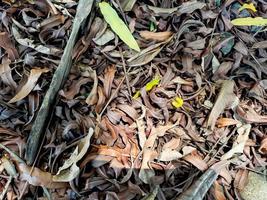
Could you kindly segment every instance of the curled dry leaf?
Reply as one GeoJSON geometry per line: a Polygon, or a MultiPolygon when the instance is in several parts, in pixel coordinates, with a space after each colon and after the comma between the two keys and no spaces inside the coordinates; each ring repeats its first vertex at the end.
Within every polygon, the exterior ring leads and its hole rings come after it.
{"type": "Polygon", "coordinates": [[[173,33],[169,31],[161,32],[157,32],[143,31],[138,32],[140,33],[141,37],[142,37],[147,40],[153,40],[157,41],[162,42],[166,40],[171,37],[173,33]]]}
{"type": "Polygon", "coordinates": [[[0,65],[0,76],[4,84],[8,85],[9,86],[14,90],[17,88],[17,84],[16,83],[13,79],[10,66],[9,66],[11,62],[9,61],[11,60],[5,58],[5,57],[3,58],[2,59],[2,63],[0,65]]]}
{"type": "Polygon", "coordinates": [[[224,192],[223,187],[217,182],[219,181],[215,181],[213,185],[212,191],[213,193],[213,197],[214,195],[215,200],[227,200],[224,194],[224,192]]]}
{"type": "Polygon", "coordinates": [[[17,165],[20,176],[19,178],[23,181],[27,181],[30,184],[34,186],[42,186],[48,188],[55,189],[60,188],[64,188],[68,185],[66,183],[58,182],[54,182],[52,179],[52,174],[41,170],[40,169],[35,167],[33,168],[23,163],[20,163],[17,165]]]}
{"type": "Polygon", "coordinates": [[[38,68],[35,69],[32,69],[29,76],[27,81],[25,85],[23,86],[22,87],[20,91],[9,101],[9,103],[13,103],[21,100],[29,94],[35,86],[38,80],[42,73],[50,72],[48,68],[42,68],[44,69],[38,68]]]}
{"type": "Polygon", "coordinates": [[[216,124],[219,128],[227,126],[234,125],[241,123],[240,121],[230,118],[219,118],[216,123],[216,124]]]}
{"type": "Polygon", "coordinates": [[[170,124],[172,125],[159,126],[155,128],[156,127],[153,127],[149,136],[145,142],[143,150],[143,158],[141,168],[139,173],[139,177],[144,183],[148,183],[155,174],[154,170],[150,168],[150,163],[157,155],[156,151],[153,149],[156,139],[161,136],[165,136],[163,135],[170,129],[176,126],[178,124],[170,124]]]}
{"type": "Polygon", "coordinates": [[[267,137],[265,138],[261,141],[261,144],[259,149],[259,152],[264,155],[267,155],[267,137]]]}
{"type": "Polygon", "coordinates": [[[80,171],[79,167],[77,166],[77,162],[85,155],[90,145],[90,140],[94,132],[95,131],[91,128],[89,128],[89,132],[88,132],[87,136],[80,140],[77,146],[74,151],[71,155],[70,158],[65,161],[62,167],[60,167],[57,173],[52,179],[56,182],[68,182],[72,180],[77,177],[80,171]]]}
{"type": "Polygon", "coordinates": [[[146,109],[142,104],[142,112],[141,116],[137,119],[136,118],[136,123],[138,134],[139,144],[142,150],[144,148],[147,137],[146,138],[145,127],[145,119],[144,119],[146,115],[146,109]]]}
{"type": "Polygon", "coordinates": [[[226,160],[233,157],[235,154],[239,153],[243,153],[244,148],[247,141],[248,140],[251,129],[251,125],[249,124],[245,124],[237,129],[238,136],[237,137],[237,138],[233,144],[233,145],[230,151],[229,151],[221,157],[221,160],[226,160]]]}
{"type": "Polygon", "coordinates": [[[207,125],[207,127],[210,127],[212,131],[215,127],[216,122],[219,116],[224,110],[227,107],[234,103],[237,99],[236,95],[233,92],[235,83],[233,82],[235,81],[228,80],[224,80],[221,89],[216,101],[208,118],[207,125]]]}
{"type": "Polygon", "coordinates": [[[88,68],[89,77],[93,79],[94,83],[92,89],[90,93],[86,99],[86,103],[90,106],[96,104],[98,100],[97,90],[98,84],[98,78],[95,70],[89,69],[88,68]]]}
{"type": "Polygon", "coordinates": [[[234,183],[234,187],[237,188],[241,191],[244,189],[247,183],[248,179],[248,170],[244,169],[239,169],[235,176],[234,183]]]}
{"type": "Polygon", "coordinates": [[[266,124],[267,122],[267,115],[259,115],[251,106],[244,104],[239,104],[241,105],[237,106],[236,112],[242,119],[248,123],[259,123],[266,124]]]}
{"type": "Polygon", "coordinates": [[[208,169],[208,165],[198,153],[195,149],[195,151],[193,151],[188,155],[187,155],[184,157],[182,158],[193,165],[197,168],[202,171],[206,171],[204,170],[208,169]]]}
{"type": "Polygon", "coordinates": [[[116,67],[113,65],[109,67],[108,67],[105,72],[103,86],[104,84],[104,94],[107,98],[110,97],[111,89],[112,85],[115,75],[116,71],[116,67]]]}
{"type": "Polygon", "coordinates": [[[6,50],[7,54],[8,54],[8,58],[12,61],[13,61],[18,58],[19,58],[19,56],[18,52],[15,47],[13,43],[12,45],[12,41],[11,41],[7,32],[0,32],[0,47],[1,47],[6,50]]]}
{"type": "Polygon", "coordinates": [[[80,92],[80,87],[85,84],[89,82],[91,80],[88,78],[81,77],[79,80],[75,81],[74,82],[70,87],[68,91],[65,92],[62,90],[61,89],[60,94],[67,99],[72,100],[75,96],[76,95],[80,92]]]}
{"type": "Polygon", "coordinates": [[[158,159],[161,161],[170,161],[178,159],[183,157],[193,152],[194,151],[196,151],[196,149],[190,146],[187,146],[183,147],[182,152],[184,153],[181,153],[174,148],[174,147],[179,145],[179,139],[174,139],[164,145],[163,148],[162,152],[160,154],[158,159]],[[172,147],[169,146],[172,145],[172,147]],[[176,146],[173,146],[174,145],[176,146]]]}
{"type": "Polygon", "coordinates": [[[61,51],[61,50],[55,47],[49,47],[39,44],[34,44],[34,41],[28,38],[23,38],[15,24],[12,24],[12,33],[16,41],[23,46],[28,47],[29,47],[36,50],[38,52],[49,55],[58,55],[61,51]]]}
{"type": "Polygon", "coordinates": [[[137,66],[141,66],[146,64],[153,60],[160,52],[164,45],[171,41],[171,39],[174,37],[171,37],[165,41],[160,43],[154,44],[144,49],[140,52],[135,55],[127,60],[128,65],[133,67],[137,66]]]}

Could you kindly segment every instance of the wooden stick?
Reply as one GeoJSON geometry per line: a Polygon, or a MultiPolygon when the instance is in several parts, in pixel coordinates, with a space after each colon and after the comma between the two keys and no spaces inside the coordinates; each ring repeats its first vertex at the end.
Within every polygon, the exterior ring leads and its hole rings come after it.
{"type": "Polygon", "coordinates": [[[59,91],[64,84],[70,71],[72,64],[72,55],[74,46],[77,38],[78,32],[82,23],[88,16],[91,11],[92,6],[95,0],[80,0],[77,9],[72,28],[71,34],[66,46],[58,67],[55,72],[53,76],[52,81],[43,101],[36,118],[33,125],[27,142],[25,158],[27,163],[30,165],[34,162],[40,143],[41,138],[44,132],[48,126],[49,115],[53,112],[53,106],[57,97],[59,91]]]}

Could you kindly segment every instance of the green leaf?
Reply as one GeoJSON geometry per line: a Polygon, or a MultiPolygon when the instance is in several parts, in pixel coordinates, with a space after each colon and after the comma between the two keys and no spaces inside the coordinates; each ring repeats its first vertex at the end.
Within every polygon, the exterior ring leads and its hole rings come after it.
{"type": "Polygon", "coordinates": [[[250,17],[246,17],[244,18],[238,18],[231,21],[232,24],[236,26],[263,26],[267,25],[267,19],[265,19],[261,17],[256,17],[254,18],[250,17]]]}
{"type": "Polygon", "coordinates": [[[121,40],[131,48],[139,52],[140,50],[140,49],[136,41],[132,35],[129,29],[125,24],[120,18],[114,9],[106,2],[102,2],[100,3],[99,4],[100,10],[105,20],[110,26],[114,32],[118,35],[121,40]]]}

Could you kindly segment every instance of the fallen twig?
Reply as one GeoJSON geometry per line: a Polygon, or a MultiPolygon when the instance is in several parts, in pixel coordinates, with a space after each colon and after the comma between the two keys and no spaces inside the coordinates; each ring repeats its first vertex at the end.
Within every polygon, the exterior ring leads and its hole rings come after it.
{"type": "Polygon", "coordinates": [[[88,16],[91,10],[94,0],[80,0],[77,9],[77,13],[74,19],[72,30],[70,37],[64,50],[64,52],[59,65],[54,74],[52,81],[43,101],[33,125],[27,142],[25,159],[27,160],[27,163],[31,165],[34,161],[36,156],[42,135],[45,129],[48,125],[48,117],[52,112],[54,103],[58,94],[58,92],[65,82],[66,80],[72,65],[72,54],[73,50],[80,27],[82,23],[88,16]]]}

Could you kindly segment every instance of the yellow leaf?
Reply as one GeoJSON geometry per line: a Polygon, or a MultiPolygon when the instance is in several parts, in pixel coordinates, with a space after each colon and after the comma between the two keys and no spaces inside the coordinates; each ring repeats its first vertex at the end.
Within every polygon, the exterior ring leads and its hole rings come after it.
{"type": "Polygon", "coordinates": [[[176,108],[178,108],[182,107],[183,103],[183,99],[179,97],[177,97],[172,101],[172,105],[176,108]]]}
{"type": "Polygon", "coordinates": [[[102,2],[100,3],[99,4],[100,10],[105,20],[110,26],[114,32],[118,35],[121,40],[131,48],[139,52],[140,50],[140,49],[136,41],[131,33],[129,29],[125,24],[120,18],[114,9],[106,2],[102,2]]]}
{"type": "Polygon", "coordinates": [[[257,12],[257,11],[253,3],[248,4],[246,3],[242,5],[243,6],[239,8],[239,12],[240,12],[245,9],[248,9],[254,11],[252,12],[257,12]]]}
{"type": "Polygon", "coordinates": [[[244,18],[238,18],[231,21],[232,24],[236,26],[253,26],[251,25],[258,26],[262,26],[267,25],[267,19],[265,19],[261,17],[257,17],[253,18],[251,17],[248,17],[244,18]]]}
{"type": "MultiPolygon", "coordinates": [[[[160,81],[160,78],[157,74],[154,79],[153,79],[149,82],[146,84],[145,89],[147,92],[151,91],[153,87],[158,85],[160,81]]],[[[141,94],[140,90],[139,92],[138,90],[133,97],[133,99],[137,99],[141,94]]]]}
{"type": "Polygon", "coordinates": [[[145,87],[146,91],[148,91],[152,90],[153,87],[158,85],[160,81],[160,77],[158,76],[157,76],[149,82],[147,83],[145,87]]]}

